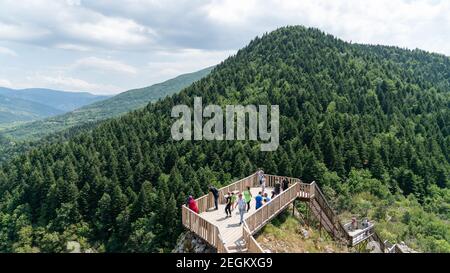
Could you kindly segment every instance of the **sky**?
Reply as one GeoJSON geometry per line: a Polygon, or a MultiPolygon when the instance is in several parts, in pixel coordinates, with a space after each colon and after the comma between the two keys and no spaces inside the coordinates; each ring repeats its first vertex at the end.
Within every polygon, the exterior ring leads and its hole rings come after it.
{"type": "Polygon", "coordinates": [[[116,94],[127,90],[146,86],[219,63],[246,45],[255,37],[287,25],[301,25],[318,28],[345,40],[360,43],[392,45],[413,49],[418,48],[450,56],[450,0],[444,0],[229,0],[50,0],[0,0],[0,86],[14,88],[39,87],[70,91],[86,91],[96,94],[116,94]]]}

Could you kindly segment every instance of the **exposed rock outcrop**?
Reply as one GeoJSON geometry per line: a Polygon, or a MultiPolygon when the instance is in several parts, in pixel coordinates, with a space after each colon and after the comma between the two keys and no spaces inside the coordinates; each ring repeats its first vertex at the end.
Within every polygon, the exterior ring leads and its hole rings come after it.
{"type": "Polygon", "coordinates": [[[399,242],[401,243],[397,244],[398,248],[400,248],[403,253],[418,253],[417,251],[407,246],[404,242],[399,242]]]}
{"type": "Polygon", "coordinates": [[[193,233],[188,231],[181,234],[178,239],[175,247],[172,251],[172,253],[215,253],[216,249],[212,247],[208,244],[202,239],[193,233]]]}

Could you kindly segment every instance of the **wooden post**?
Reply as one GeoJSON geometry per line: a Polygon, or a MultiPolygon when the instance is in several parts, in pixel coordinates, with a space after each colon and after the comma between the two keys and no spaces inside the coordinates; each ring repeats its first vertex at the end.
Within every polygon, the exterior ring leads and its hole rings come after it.
{"type": "Polygon", "coordinates": [[[306,215],[307,225],[310,226],[311,224],[309,217],[310,217],[310,210],[311,202],[310,200],[306,202],[308,202],[308,205],[306,207],[306,215]]]}
{"type": "Polygon", "coordinates": [[[295,216],[295,203],[296,201],[295,198],[292,204],[293,204],[292,216],[295,216]]]}
{"type": "Polygon", "coordinates": [[[319,214],[320,217],[319,218],[319,233],[321,237],[322,235],[322,231],[321,233],[322,227],[322,209],[319,205],[320,209],[319,214]]]}

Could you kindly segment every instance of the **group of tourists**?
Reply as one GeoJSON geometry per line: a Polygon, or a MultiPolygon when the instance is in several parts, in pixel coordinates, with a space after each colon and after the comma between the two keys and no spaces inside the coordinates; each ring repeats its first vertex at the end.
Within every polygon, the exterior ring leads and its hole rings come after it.
{"type": "MultiPolygon", "coordinates": [[[[225,196],[225,208],[226,218],[231,217],[234,209],[238,208],[239,213],[240,217],[240,224],[243,224],[244,214],[250,210],[251,206],[251,201],[253,197],[249,186],[242,193],[233,191],[234,192],[228,192],[225,196]]],[[[257,210],[265,204],[269,202],[283,191],[287,190],[289,187],[289,181],[287,178],[283,178],[280,182],[278,179],[275,181],[274,190],[270,193],[273,194],[269,197],[266,191],[266,176],[263,170],[259,169],[257,173],[257,178],[261,187],[261,190],[255,198],[255,209],[257,210]]],[[[215,210],[218,210],[218,201],[220,194],[218,189],[212,185],[210,185],[209,190],[212,194],[214,198],[214,202],[215,210]]],[[[199,211],[197,203],[193,197],[189,195],[188,202],[188,208],[195,212],[199,214],[199,211]]]]}
{"type": "Polygon", "coordinates": [[[226,204],[225,209],[226,217],[230,217],[232,216],[232,212],[237,206],[240,216],[240,224],[244,223],[243,222],[243,219],[244,213],[249,211],[252,197],[250,187],[246,187],[248,188],[242,193],[230,192],[225,196],[226,204]]]}
{"type": "MultiPolygon", "coordinates": [[[[283,180],[279,182],[278,177],[276,181],[275,180],[274,190],[270,193],[272,193],[271,199],[275,198],[276,195],[280,194],[281,190],[284,191],[288,189],[289,187],[289,180],[285,177],[281,179],[283,180]]],[[[258,179],[258,180],[261,187],[261,193],[263,194],[267,194],[265,193],[266,185],[266,175],[265,175],[263,170],[261,169],[257,171],[258,179]]]]}

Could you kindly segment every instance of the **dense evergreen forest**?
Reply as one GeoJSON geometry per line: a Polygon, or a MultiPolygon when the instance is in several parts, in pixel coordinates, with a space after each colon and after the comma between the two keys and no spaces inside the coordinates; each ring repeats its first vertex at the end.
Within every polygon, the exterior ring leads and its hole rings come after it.
{"type": "Polygon", "coordinates": [[[189,194],[196,196],[206,193],[208,184],[225,185],[234,178],[243,177],[262,167],[268,173],[299,177],[307,182],[316,180],[340,212],[372,216],[380,224],[381,234],[391,240],[404,240],[420,251],[450,251],[450,58],[417,50],[408,50],[391,47],[350,44],[318,30],[301,27],[285,27],[255,39],[247,46],[215,68],[210,75],[173,96],[122,117],[104,122],[92,129],[84,130],[65,140],[43,145],[2,164],[0,171],[0,252],[64,252],[66,242],[72,240],[80,242],[83,248],[111,252],[170,252],[182,230],[179,208],[189,194]],[[203,103],[232,104],[280,105],[280,146],[276,152],[260,152],[259,144],[253,141],[172,141],[169,129],[174,121],[170,116],[172,105],[183,104],[193,105],[193,96],[202,96],[203,103]]]}

